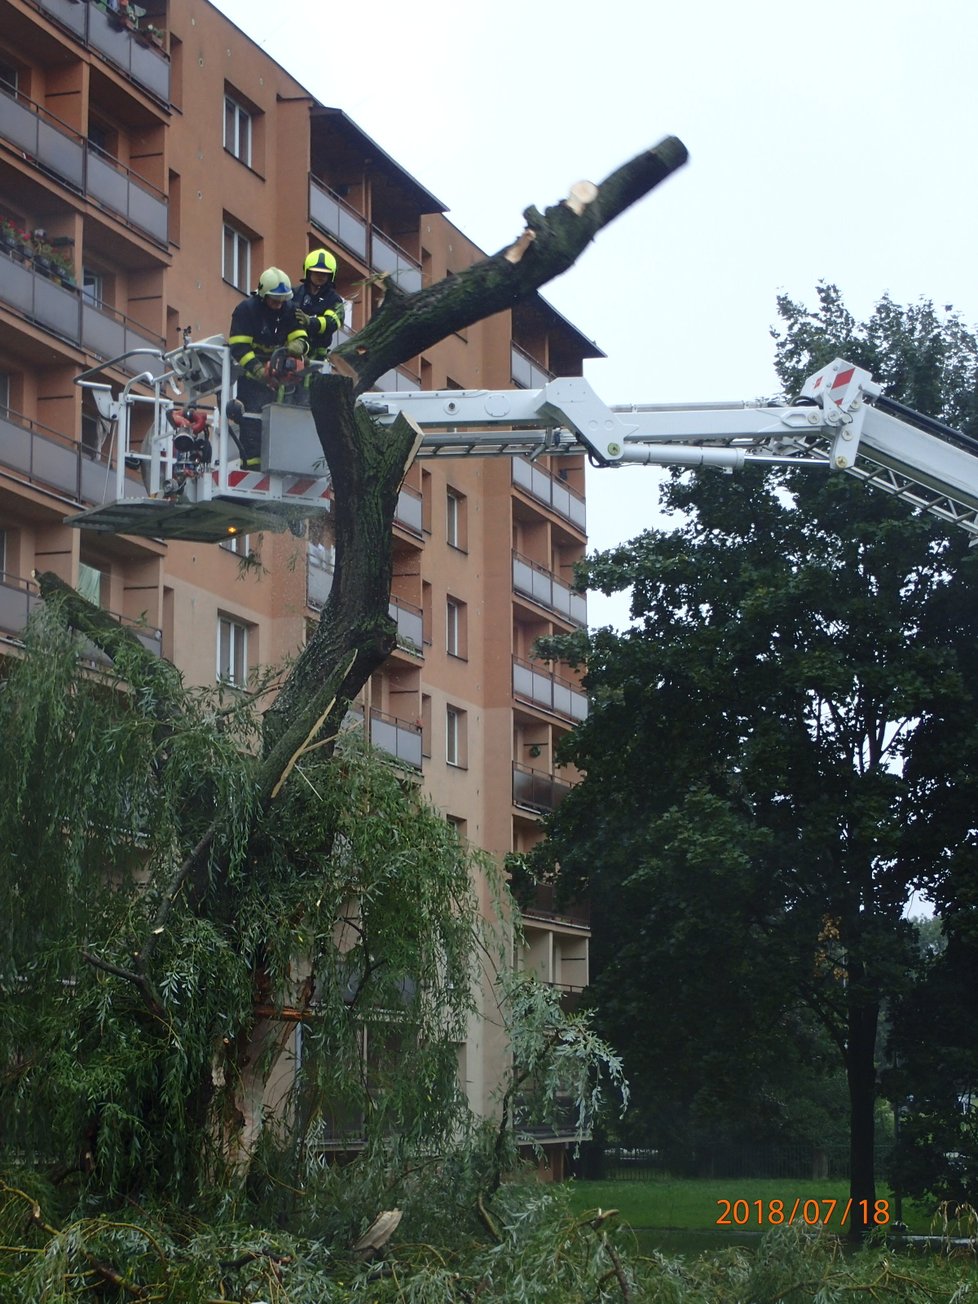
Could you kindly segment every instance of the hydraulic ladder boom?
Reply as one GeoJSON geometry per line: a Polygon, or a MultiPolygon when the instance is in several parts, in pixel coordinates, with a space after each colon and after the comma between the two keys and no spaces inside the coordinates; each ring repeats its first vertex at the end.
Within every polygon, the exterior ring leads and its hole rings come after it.
{"type": "MultiPolygon", "coordinates": [[[[404,413],[421,431],[418,458],[555,456],[586,453],[597,466],[647,465],[715,468],[728,472],[750,465],[842,470],[978,535],[978,443],[884,398],[868,372],[838,359],[808,379],[796,405],[758,403],[606,406],[583,378],[556,379],[535,390],[464,390],[370,393],[358,400],[376,421],[385,425],[404,413]]],[[[227,417],[232,378],[229,354],[221,336],[165,354],[162,375],[146,373],[127,384],[118,399],[108,398],[105,384],[80,376],[117,428],[114,499],[69,518],[72,524],[98,530],[211,541],[248,528],[281,529],[298,517],[329,509],[329,476],[309,409],[288,404],[270,403],[263,412],[261,470],[244,470],[239,463],[227,417]],[[136,448],[130,434],[132,410],[138,403],[150,405],[153,415],[150,433],[136,448]],[[133,392],[137,381],[153,389],[151,397],[133,392]]]]}

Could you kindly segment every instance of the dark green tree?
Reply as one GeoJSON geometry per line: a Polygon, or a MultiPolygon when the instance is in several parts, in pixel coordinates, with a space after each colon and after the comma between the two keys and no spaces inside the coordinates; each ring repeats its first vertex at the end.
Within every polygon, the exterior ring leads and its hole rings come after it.
{"type": "MultiPolygon", "coordinates": [[[[764,479],[675,476],[663,490],[665,508],[681,514],[675,531],[653,531],[589,560],[580,582],[608,593],[631,589],[632,629],[552,641],[549,650],[585,662],[593,712],[570,738],[562,756],[587,773],[555,815],[540,872],[559,866],[565,891],[588,891],[594,911],[596,996],[604,1030],[622,1050],[637,1099],[663,1082],[674,1100],[698,1074],[720,1093],[758,1091],[780,1046],[804,1057],[814,1020],[833,1044],[846,1074],[853,1222],[872,1222],[875,1198],[874,1115],[878,1086],[877,1049],[882,1008],[910,981],[915,947],[904,909],[916,885],[935,883],[953,862],[963,824],[920,819],[924,797],[938,789],[950,803],[959,766],[939,770],[939,742],[949,728],[971,746],[978,703],[960,619],[947,620],[949,593],[974,610],[978,567],[965,538],[842,476],[773,472],[764,479]]],[[[859,362],[891,385],[891,396],[958,421],[973,420],[976,347],[955,316],[939,316],[927,302],[904,310],[884,298],[866,324],[856,325],[833,286],[822,286],[814,313],[782,298],[776,352],[785,392],[837,355],[859,362]]],[[[772,1107],[759,1093],[752,1102],[759,1114],[772,1107]]]]}

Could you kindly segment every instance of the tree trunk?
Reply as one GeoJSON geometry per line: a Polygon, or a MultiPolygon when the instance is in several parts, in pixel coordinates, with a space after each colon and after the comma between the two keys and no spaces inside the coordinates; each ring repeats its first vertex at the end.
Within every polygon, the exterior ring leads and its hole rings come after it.
{"type": "Polygon", "coordinates": [[[866,993],[863,965],[851,962],[848,966],[847,1011],[848,1040],[846,1062],[850,1107],[850,1237],[856,1241],[876,1225],[874,1221],[876,1198],[875,1175],[875,1112],[877,1080],[875,1055],[880,1004],[878,998],[866,993]]]}

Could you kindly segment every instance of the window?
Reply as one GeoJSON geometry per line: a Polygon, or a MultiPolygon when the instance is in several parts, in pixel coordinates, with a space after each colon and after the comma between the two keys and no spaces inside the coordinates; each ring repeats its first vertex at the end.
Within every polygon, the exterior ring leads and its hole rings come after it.
{"type": "Polygon", "coordinates": [[[246,165],[251,167],[252,120],[251,115],[245,108],[229,95],[224,96],[224,148],[246,165]]]}
{"type": "Polygon", "coordinates": [[[432,477],[430,472],[422,469],[421,478],[422,512],[422,532],[431,534],[432,496],[432,477]]]}
{"type": "Polygon", "coordinates": [[[421,701],[421,718],[422,756],[431,758],[431,731],[432,720],[431,697],[427,694],[422,694],[421,701]]]}
{"type": "Polygon", "coordinates": [[[9,415],[10,405],[10,375],[7,373],[0,373],[0,416],[5,416],[9,415]]]}
{"type": "Polygon", "coordinates": [[[82,273],[82,298],[94,307],[101,307],[104,301],[104,279],[102,274],[86,267],[82,273]]]}
{"type": "Polygon", "coordinates": [[[449,705],[446,709],[446,763],[461,768],[465,768],[467,764],[467,749],[466,712],[455,707],[449,705]]]}
{"type": "Polygon", "coordinates": [[[117,137],[115,132],[105,124],[92,120],[89,124],[87,136],[88,144],[93,151],[101,156],[111,160],[115,160],[117,151],[116,141],[117,137]]]}
{"type": "Polygon", "coordinates": [[[0,90],[12,95],[16,95],[18,88],[18,82],[19,76],[17,68],[10,64],[4,60],[0,59],[0,90]]]}
{"type": "Polygon", "coordinates": [[[222,278],[246,294],[250,283],[250,241],[248,237],[226,222],[223,228],[222,278]]]}
{"type": "Polygon", "coordinates": [[[224,549],[240,557],[248,557],[250,550],[250,536],[246,533],[238,533],[219,541],[219,546],[224,549]]]}
{"type": "Polygon", "coordinates": [[[226,616],[220,616],[218,622],[217,675],[218,680],[239,688],[245,687],[247,680],[248,654],[248,631],[247,626],[226,616]]]}
{"type": "Polygon", "coordinates": [[[463,659],[467,658],[467,604],[449,596],[446,601],[446,649],[449,654],[463,659]]]}
{"type": "Polygon", "coordinates": [[[466,500],[465,496],[449,486],[447,491],[446,504],[446,537],[449,545],[464,551],[467,547],[467,523],[466,500]]]}

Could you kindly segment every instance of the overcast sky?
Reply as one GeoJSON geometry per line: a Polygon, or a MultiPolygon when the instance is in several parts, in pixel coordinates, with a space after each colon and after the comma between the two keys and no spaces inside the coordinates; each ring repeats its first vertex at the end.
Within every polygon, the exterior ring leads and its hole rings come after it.
{"type": "MultiPolygon", "coordinates": [[[[442,0],[375,0],[368,6],[324,5],[321,0],[217,0],[217,6],[324,104],[341,108],[449,208],[449,217],[490,254],[519,234],[523,207],[553,203],[579,178],[600,182],[612,169],[668,134],[680,136],[691,154],[686,167],[599,235],[576,266],[542,293],[609,357],[586,365],[587,378],[607,403],[752,399],[777,393],[771,334],[779,292],[813,304],[818,280],[834,280],[859,318],[887,291],[901,304],[927,297],[977,323],[975,172],[978,149],[978,7],[973,0],[825,0],[817,5],[781,0],[683,0],[682,4],[632,0],[495,0],[491,5],[442,0]]],[[[632,537],[655,520],[656,472],[634,468],[589,474],[589,537],[594,548],[632,537]]],[[[625,608],[591,597],[591,623],[620,622],[625,608]]]]}

